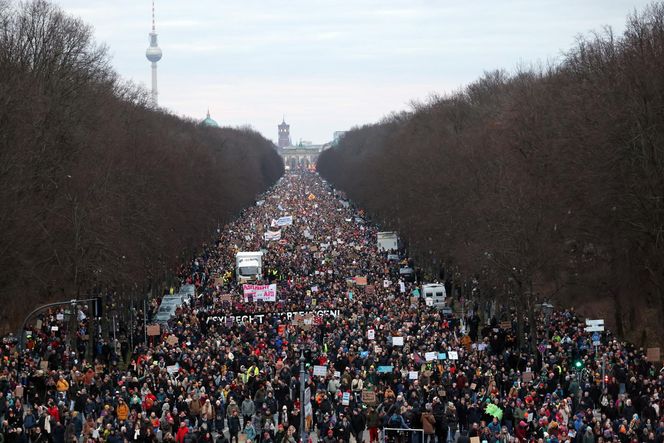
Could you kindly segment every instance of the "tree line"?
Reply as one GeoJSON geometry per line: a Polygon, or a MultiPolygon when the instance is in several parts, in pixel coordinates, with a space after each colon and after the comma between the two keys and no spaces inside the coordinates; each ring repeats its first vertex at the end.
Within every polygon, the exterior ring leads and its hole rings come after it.
{"type": "Polygon", "coordinates": [[[0,0],[0,237],[0,297],[4,307],[0,312],[0,324],[14,328],[30,308],[41,302],[72,299],[93,291],[108,290],[137,293],[156,286],[203,242],[212,240],[214,232],[283,174],[283,165],[271,142],[250,129],[208,128],[152,107],[148,92],[120,79],[111,68],[106,48],[94,42],[92,28],[44,0],[19,3],[0,0]]]}
{"type": "MultiPolygon", "coordinates": [[[[559,63],[508,73],[502,70],[491,72],[459,91],[414,104],[410,111],[391,115],[379,123],[359,127],[345,134],[338,146],[321,154],[317,170],[388,227],[398,230],[431,278],[443,277],[475,291],[482,300],[512,306],[522,321],[541,301],[577,306],[588,315],[606,319],[619,332],[643,344],[661,342],[664,313],[664,75],[664,4],[656,3],[628,17],[624,34],[616,35],[609,27],[578,40],[559,63]]],[[[520,329],[518,337],[534,346],[534,335],[520,329]]]]}

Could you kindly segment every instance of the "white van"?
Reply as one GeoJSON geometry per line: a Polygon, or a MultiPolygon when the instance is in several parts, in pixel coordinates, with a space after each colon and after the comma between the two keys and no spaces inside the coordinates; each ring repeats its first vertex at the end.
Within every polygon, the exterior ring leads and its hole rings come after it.
{"type": "Polygon", "coordinates": [[[433,306],[440,308],[445,307],[446,294],[446,290],[444,285],[439,283],[432,283],[428,284],[423,284],[422,289],[421,296],[426,299],[431,298],[433,302],[433,306]]]}

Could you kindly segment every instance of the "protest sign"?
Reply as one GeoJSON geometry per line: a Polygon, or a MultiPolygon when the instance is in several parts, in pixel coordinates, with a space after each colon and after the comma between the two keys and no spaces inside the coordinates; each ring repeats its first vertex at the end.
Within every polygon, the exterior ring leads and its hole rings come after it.
{"type": "Polygon", "coordinates": [[[314,376],[318,376],[325,377],[327,374],[327,366],[325,366],[315,365],[313,368],[313,374],[314,376]]]}
{"type": "Polygon", "coordinates": [[[268,231],[264,233],[263,237],[265,241],[276,241],[281,240],[281,234],[282,236],[281,230],[277,230],[279,231],[268,231]]]}
{"type": "Polygon", "coordinates": [[[647,348],[647,361],[655,363],[660,361],[660,348],[658,347],[654,347],[652,348],[647,348]]]}
{"type": "Polygon", "coordinates": [[[362,398],[362,403],[370,405],[372,405],[376,404],[376,393],[373,391],[369,391],[365,389],[362,392],[361,400],[362,398]]]}
{"type": "Polygon", "coordinates": [[[254,301],[272,302],[276,302],[277,288],[277,284],[264,285],[244,284],[243,287],[243,291],[244,301],[248,302],[250,298],[254,301]]]}

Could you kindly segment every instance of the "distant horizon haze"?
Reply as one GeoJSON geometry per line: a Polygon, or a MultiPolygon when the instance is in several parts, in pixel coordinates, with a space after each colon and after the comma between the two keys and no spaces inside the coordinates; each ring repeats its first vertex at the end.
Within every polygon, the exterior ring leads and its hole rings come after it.
{"type": "MultiPolygon", "coordinates": [[[[574,46],[577,37],[610,26],[617,35],[622,34],[628,15],[642,10],[650,1],[532,1],[512,0],[498,2],[486,0],[463,3],[428,0],[294,1],[256,0],[217,2],[206,0],[184,3],[172,0],[156,0],[156,28],[163,57],[159,64],[159,105],[177,115],[202,120],[208,111],[221,126],[251,126],[276,144],[278,124],[284,115],[290,125],[293,144],[305,139],[320,144],[332,140],[333,133],[376,121],[391,113],[409,110],[411,101],[426,101],[432,94],[449,94],[480,78],[484,72],[503,68],[507,71],[561,61],[563,54],[574,46]]],[[[151,24],[151,0],[119,0],[99,3],[80,0],[53,0],[55,4],[94,27],[96,42],[108,45],[115,71],[123,78],[150,88],[150,65],[145,56],[151,24]]]]}

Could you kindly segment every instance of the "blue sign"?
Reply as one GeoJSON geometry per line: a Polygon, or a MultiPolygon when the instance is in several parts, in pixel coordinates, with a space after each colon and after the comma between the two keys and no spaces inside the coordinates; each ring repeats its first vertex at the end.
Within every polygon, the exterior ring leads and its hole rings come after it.
{"type": "Polygon", "coordinates": [[[438,353],[437,359],[440,360],[446,360],[447,358],[447,354],[445,353],[438,353]]]}
{"type": "Polygon", "coordinates": [[[601,339],[600,334],[598,332],[594,332],[592,336],[592,341],[595,342],[599,342],[601,339]]]}
{"type": "Polygon", "coordinates": [[[377,368],[377,372],[380,373],[389,373],[393,372],[393,366],[378,366],[377,368]]]}

